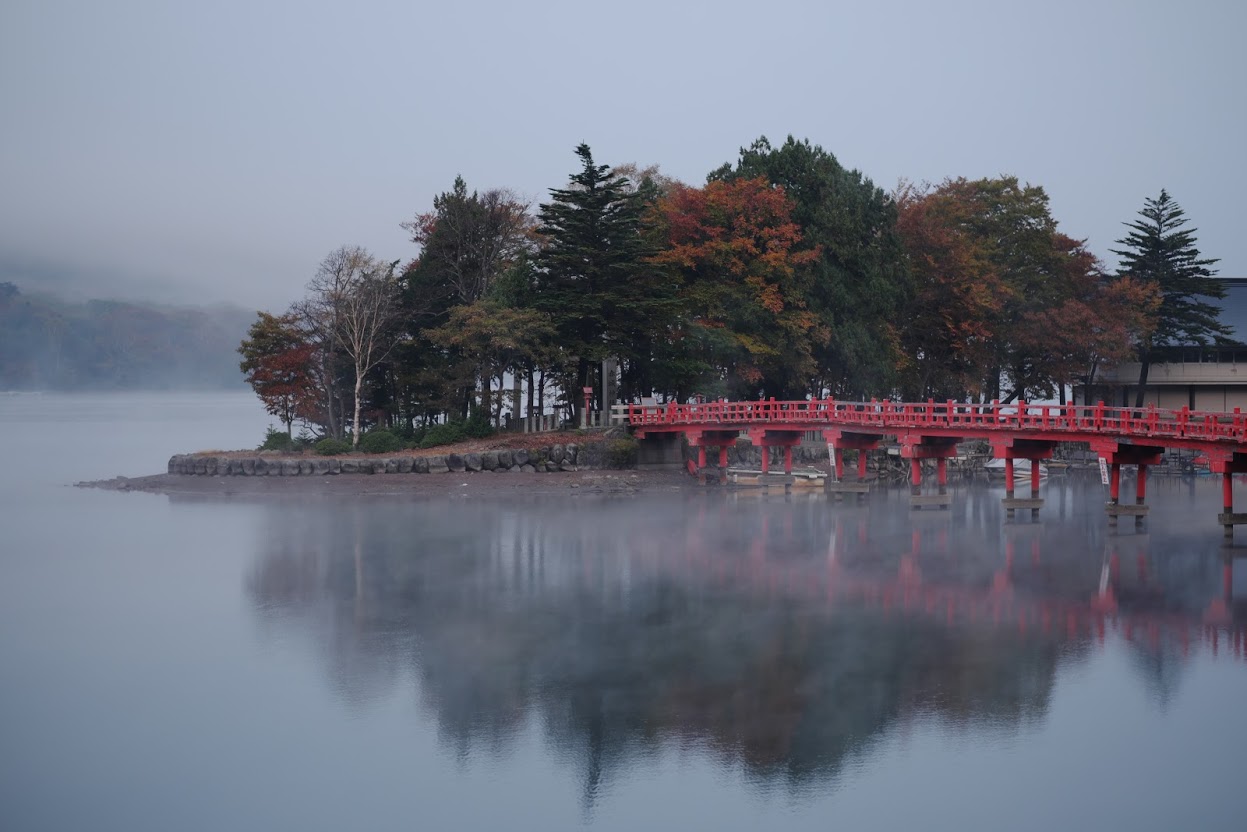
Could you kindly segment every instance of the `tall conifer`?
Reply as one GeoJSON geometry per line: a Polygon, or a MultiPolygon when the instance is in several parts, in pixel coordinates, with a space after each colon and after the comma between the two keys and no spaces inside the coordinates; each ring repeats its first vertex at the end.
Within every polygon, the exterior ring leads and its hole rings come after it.
{"type": "Polygon", "coordinates": [[[539,232],[547,241],[538,256],[536,307],[553,316],[561,345],[571,359],[565,370],[573,410],[579,402],[578,388],[592,384],[594,365],[605,358],[627,354],[638,326],[655,325],[659,322],[648,319],[655,303],[655,288],[647,277],[651,271],[645,262],[648,251],[640,233],[643,199],[629,185],[627,178],[614,173],[610,166],[595,164],[589,145],[581,144],[576,149],[582,169],[571,175],[568,188],[551,190],[551,202],[539,205],[539,232]]]}
{"type": "Polygon", "coordinates": [[[1131,231],[1125,238],[1115,241],[1124,248],[1112,251],[1121,258],[1118,274],[1155,284],[1163,297],[1152,337],[1140,345],[1140,371],[1135,406],[1142,407],[1148,373],[1157,347],[1187,344],[1202,344],[1227,337],[1231,331],[1219,321],[1220,307],[1208,301],[1225,298],[1225,287],[1214,278],[1216,271],[1208,268],[1219,261],[1214,258],[1202,258],[1196,244],[1195,229],[1183,227],[1188,221],[1181,208],[1163,188],[1157,199],[1148,198],[1139,214],[1142,218],[1126,225],[1131,231]]]}

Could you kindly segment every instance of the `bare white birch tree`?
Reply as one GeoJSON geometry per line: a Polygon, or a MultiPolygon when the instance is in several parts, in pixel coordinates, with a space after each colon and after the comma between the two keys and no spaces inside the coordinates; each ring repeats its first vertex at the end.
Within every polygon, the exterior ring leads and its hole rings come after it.
{"type": "Polygon", "coordinates": [[[322,261],[316,275],[309,284],[309,306],[323,326],[331,332],[336,343],[351,359],[354,373],[354,408],[352,426],[352,446],[357,447],[359,443],[362,388],[365,376],[387,357],[398,341],[390,330],[398,315],[398,289],[394,274],[396,263],[383,263],[360,246],[344,246],[332,252],[322,261]]]}

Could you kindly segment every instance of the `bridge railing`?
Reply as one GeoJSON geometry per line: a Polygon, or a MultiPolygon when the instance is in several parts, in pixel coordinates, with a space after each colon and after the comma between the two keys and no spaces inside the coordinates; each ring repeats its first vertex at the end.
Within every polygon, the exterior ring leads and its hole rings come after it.
{"type": "Polygon", "coordinates": [[[633,426],[745,426],[771,423],[808,426],[808,430],[823,427],[858,427],[883,431],[902,429],[979,429],[987,431],[1014,431],[1092,433],[1131,436],[1241,442],[1247,440],[1247,420],[1237,407],[1230,413],[1159,409],[1151,405],[1140,408],[1114,408],[1103,405],[1065,405],[1018,403],[900,402],[873,400],[869,402],[845,402],[833,400],[771,401],[722,401],[627,406],[626,419],[633,426]]]}

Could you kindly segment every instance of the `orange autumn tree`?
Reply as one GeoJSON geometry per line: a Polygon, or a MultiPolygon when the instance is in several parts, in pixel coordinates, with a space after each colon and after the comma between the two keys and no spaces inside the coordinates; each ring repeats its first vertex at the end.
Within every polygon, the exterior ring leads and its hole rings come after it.
{"type": "Polygon", "coordinates": [[[912,314],[900,330],[906,362],[902,369],[903,395],[909,399],[957,398],[981,392],[983,379],[989,374],[994,358],[992,343],[999,329],[1007,291],[979,238],[967,228],[971,215],[970,205],[943,190],[934,191],[904,182],[893,195],[898,209],[897,230],[907,254],[913,289],[912,314]]]}
{"type": "Polygon", "coordinates": [[[793,205],[783,190],[758,177],[727,182],[713,181],[702,188],[678,186],[655,203],[647,220],[660,250],[649,261],[670,271],[679,286],[680,310],[669,334],[669,366],[679,368],[669,383],[677,396],[700,394],[738,398],[766,396],[803,398],[817,367],[813,349],[828,338],[828,330],[806,307],[801,265],[811,262],[820,254],[816,248],[803,247],[801,229],[791,218],[793,205]]]}

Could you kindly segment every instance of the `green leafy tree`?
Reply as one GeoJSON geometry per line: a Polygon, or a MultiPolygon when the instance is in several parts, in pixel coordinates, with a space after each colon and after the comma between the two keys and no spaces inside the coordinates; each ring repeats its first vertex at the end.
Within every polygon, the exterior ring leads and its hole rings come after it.
{"type": "Polygon", "coordinates": [[[486,297],[472,304],[458,306],[451,310],[446,324],[426,333],[432,342],[454,352],[464,365],[458,374],[486,380],[481,399],[481,413],[496,419],[504,402],[501,389],[496,403],[491,398],[490,378],[497,376],[500,380],[505,370],[517,375],[527,364],[542,361],[545,348],[553,338],[554,330],[546,315],[535,310],[508,306],[491,297],[486,297]]]}
{"type": "Polygon", "coordinates": [[[792,218],[801,229],[805,247],[819,250],[819,257],[803,267],[797,279],[807,285],[806,305],[830,334],[815,352],[817,375],[776,394],[795,397],[826,392],[844,398],[890,394],[900,358],[898,314],[909,294],[900,241],[895,231],[896,209],[891,199],[858,171],[845,169],[833,154],[807,140],[799,141],[790,136],[782,146],[774,148],[764,136],[742,151],[735,167],[726,164],[709,176],[711,180],[751,179],[759,176],[782,188],[793,201],[792,218]]]}
{"type": "Polygon", "coordinates": [[[470,360],[450,340],[429,338],[429,332],[443,328],[457,308],[475,305],[493,293],[494,285],[529,256],[536,246],[535,225],[527,204],[502,188],[470,193],[462,177],[457,177],[451,190],[436,197],[432,211],[417,215],[413,220],[402,225],[421,248],[420,255],[405,268],[399,280],[399,317],[409,339],[399,346],[390,363],[396,396],[409,414],[420,408],[428,414],[447,410],[465,419],[479,385],[482,397],[488,400],[494,368],[470,360]],[[464,367],[477,367],[479,375],[463,376],[464,367]]]}
{"type": "Polygon", "coordinates": [[[1181,208],[1163,188],[1158,198],[1147,199],[1139,215],[1142,219],[1126,224],[1131,232],[1116,242],[1123,247],[1112,252],[1120,257],[1118,274],[1156,285],[1161,297],[1155,328],[1150,337],[1142,341],[1139,348],[1140,370],[1135,406],[1141,408],[1154,348],[1182,344],[1202,344],[1229,336],[1230,330],[1219,321],[1220,307],[1211,301],[1225,298],[1225,287],[1214,278],[1216,271],[1209,268],[1219,260],[1202,257],[1196,245],[1196,229],[1184,227],[1188,221],[1181,208]]]}

